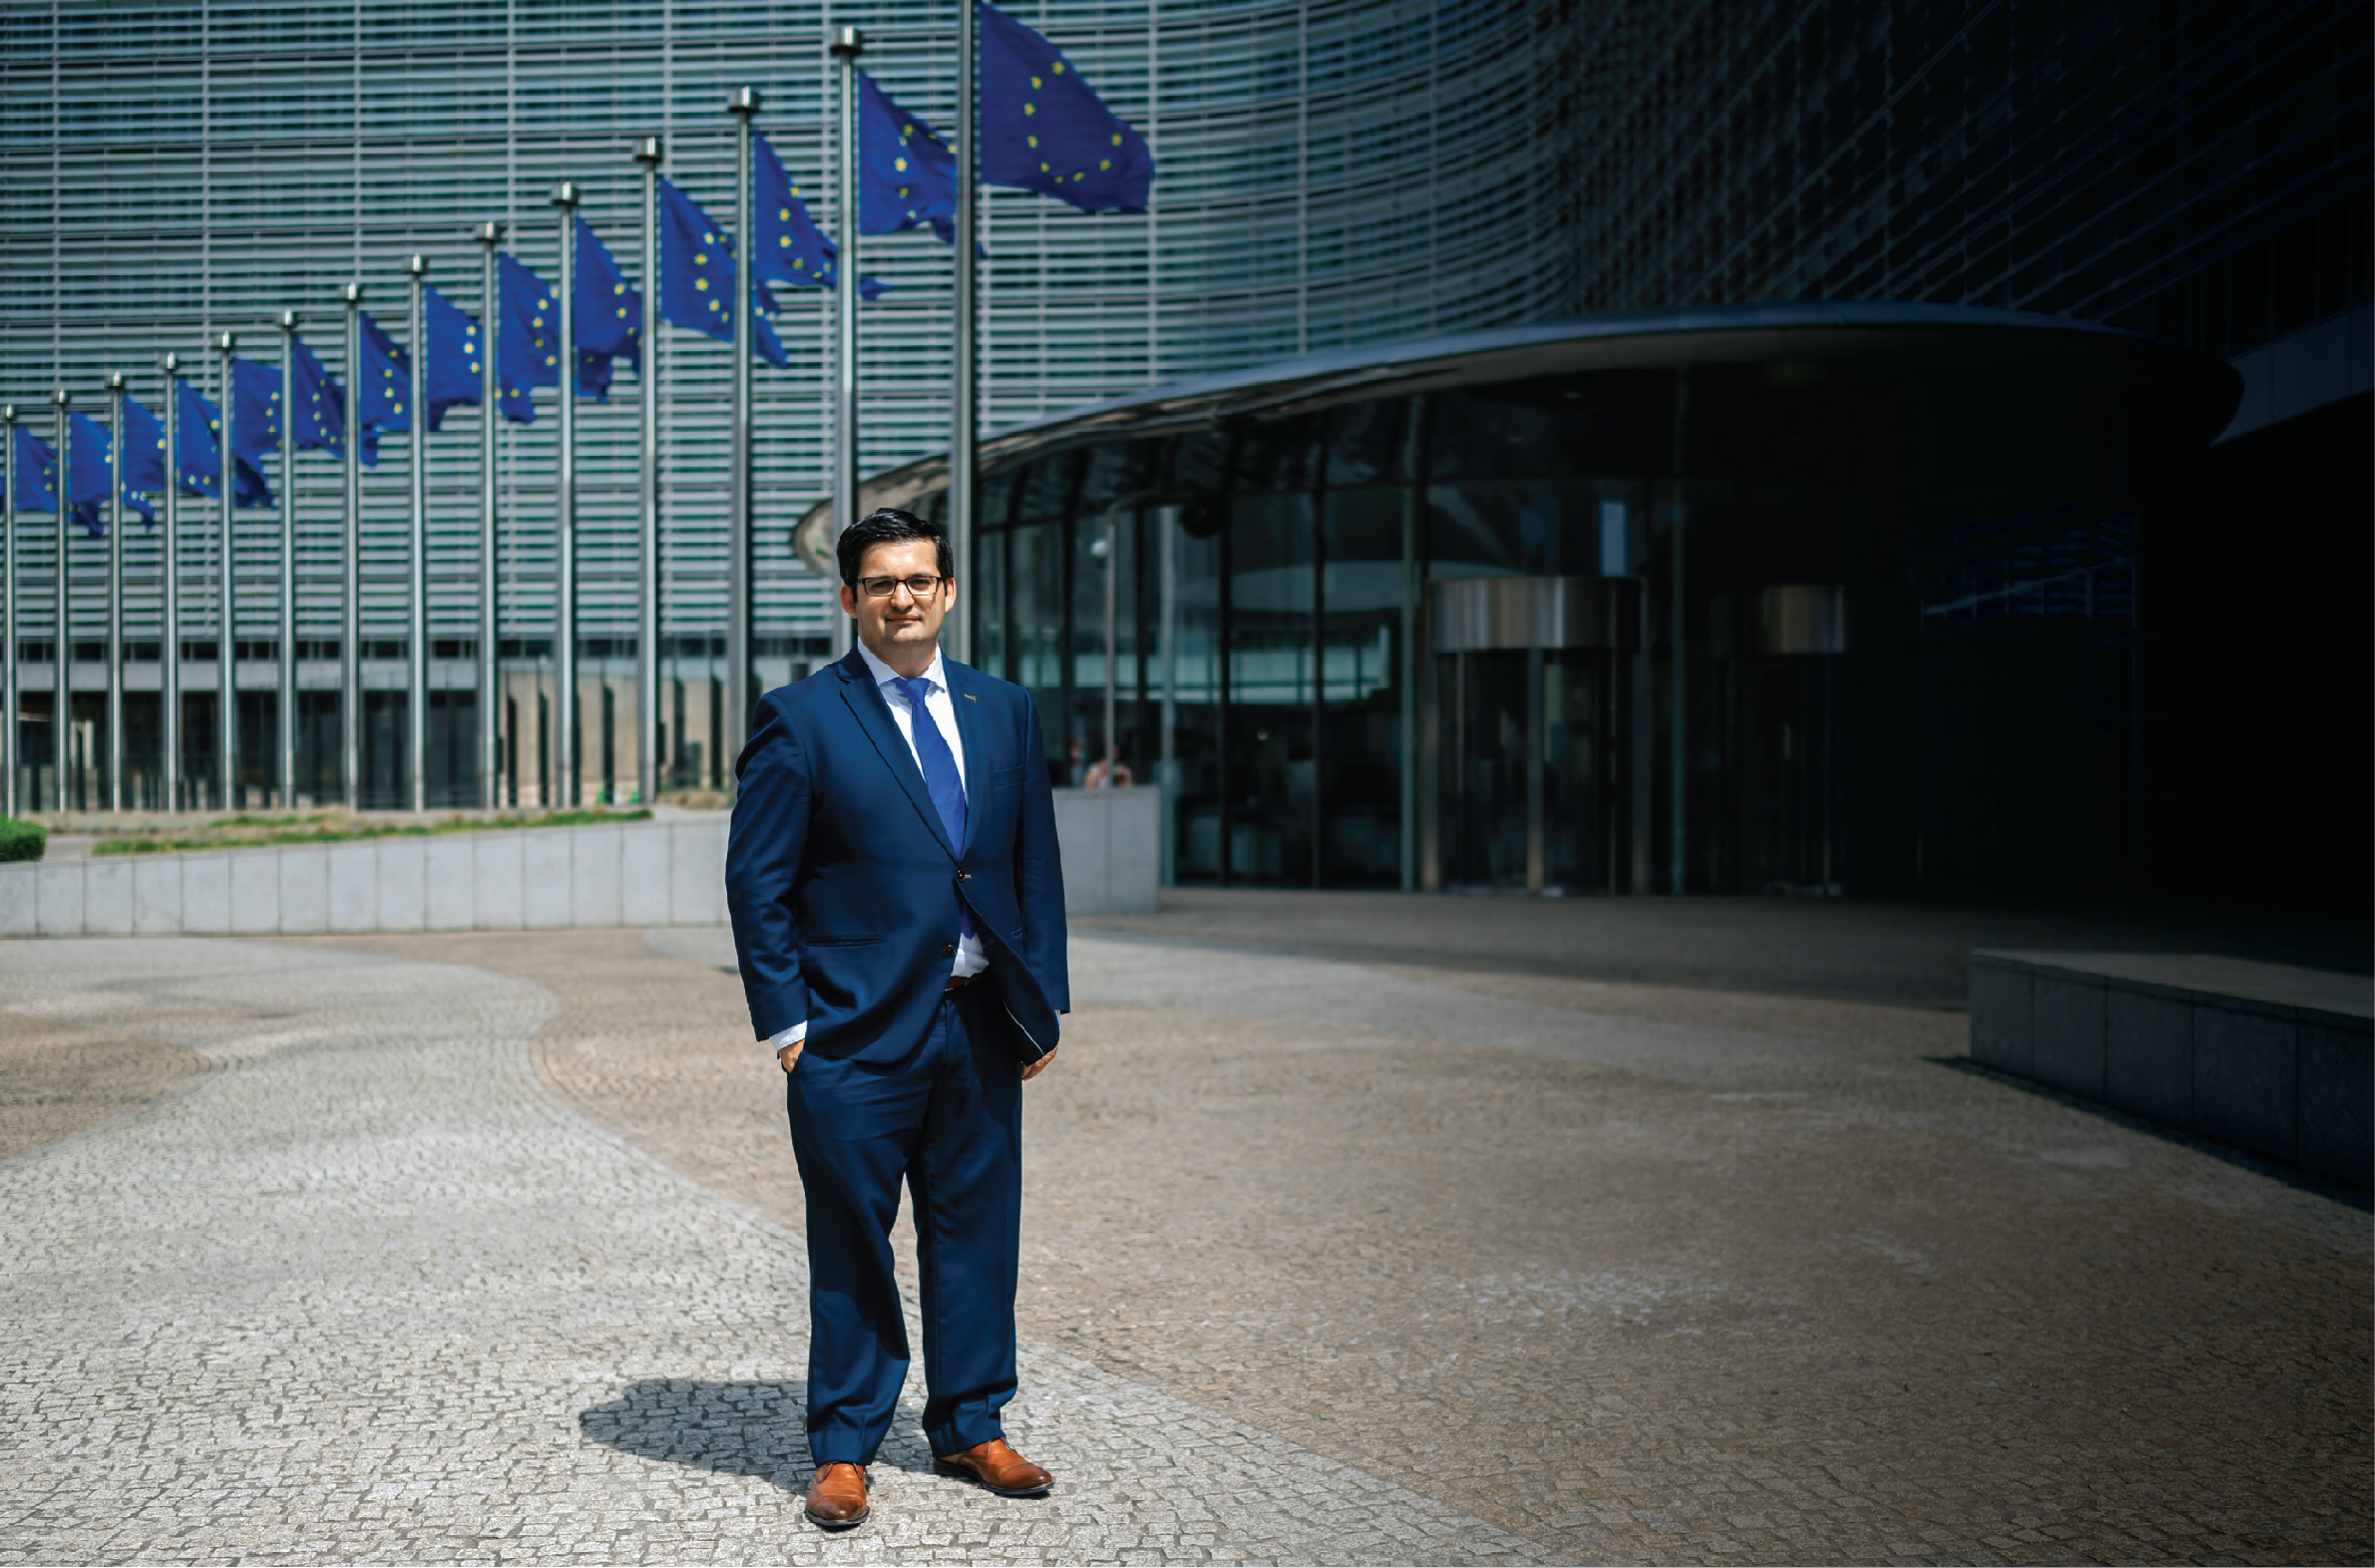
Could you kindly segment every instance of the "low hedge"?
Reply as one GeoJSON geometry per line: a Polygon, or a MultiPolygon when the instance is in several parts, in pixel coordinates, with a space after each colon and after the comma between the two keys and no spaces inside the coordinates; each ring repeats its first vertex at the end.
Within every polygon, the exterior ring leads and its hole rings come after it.
{"type": "Polygon", "coordinates": [[[0,862],[40,861],[46,850],[47,829],[39,824],[0,816],[0,862]]]}

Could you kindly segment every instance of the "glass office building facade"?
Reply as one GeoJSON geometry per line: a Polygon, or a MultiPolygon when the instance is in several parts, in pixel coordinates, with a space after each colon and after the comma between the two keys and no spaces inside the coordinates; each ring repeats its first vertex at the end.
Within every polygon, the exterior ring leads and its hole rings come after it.
{"type": "MultiPolygon", "coordinates": [[[[673,3],[622,5],[212,3],[161,7],[10,1],[0,18],[0,398],[43,411],[57,386],[100,413],[109,371],[157,409],[164,351],[196,357],[212,332],[238,332],[242,353],[275,361],[283,308],[340,376],[339,288],[360,279],[367,308],[401,336],[407,254],[426,255],[432,282],[467,311],[481,310],[476,222],[508,222],[507,248],[552,280],[561,227],[547,195],[564,178],[582,187],[586,216],[632,274],[637,242],[632,138],[662,136],[668,176],[722,219],[732,206],[729,89],[755,85],[766,97],[758,123],[829,225],[826,22],[860,24],[873,42],[864,65],[911,110],[944,124],[953,102],[954,6],[899,0],[843,6],[673,3]]],[[[1188,7],[1099,1],[1010,8],[1054,39],[1153,147],[1160,174],[1147,214],[1090,217],[1021,192],[985,194],[982,410],[989,428],[1184,376],[1356,342],[1560,314],[1573,298],[1577,261],[1558,223],[1562,192],[1534,160],[1512,158],[1505,106],[1565,71],[1564,37],[1515,0],[1450,8],[1404,0],[1188,7]]],[[[538,425],[504,427],[496,472],[481,474],[476,408],[455,409],[430,445],[431,801],[473,804],[477,603],[491,565],[502,603],[507,788],[523,803],[551,800],[555,444],[549,391],[538,425]],[[478,495],[491,482],[502,500],[499,559],[477,560],[478,495]]],[[[729,350],[665,326],[655,359],[662,456],[662,787],[725,784],[716,720],[724,645],[729,350]]],[[[409,480],[401,440],[364,479],[363,613],[349,628],[339,602],[341,500],[336,462],[299,457],[300,798],[334,797],[337,658],[342,637],[358,637],[364,659],[367,802],[401,801],[409,480]]],[[[761,687],[801,674],[834,645],[830,586],[791,555],[788,529],[829,485],[830,302],[784,289],[779,327],[793,364],[757,370],[757,652],[761,687]]],[[[580,406],[581,775],[587,797],[620,798],[635,782],[636,378],[622,374],[606,406],[580,406]]],[[[240,607],[227,636],[212,611],[225,557],[212,507],[184,505],[185,778],[210,780],[214,657],[226,645],[238,662],[244,791],[268,790],[280,562],[275,514],[239,512],[227,554],[240,607]]],[[[947,444],[952,273],[945,245],[921,232],[865,241],[859,265],[895,288],[863,311],[861,452],[870,471],[947,444]]],[[[71,544],[69,624],[53,624],[49,517],[18,519],[26,800],[58,801],[46,716],[56,648],[68,650],[76,723],[68,793],[87,802],[100,765],[105,547],[71,544]]],[[[154,530],[129,534],[130,742],[136,799],[154,794],[160,555],[154,530]]]]}
{"type": "MultiPolygon", "coordinates": [[[[1166,794],[1166,862],[1176,882],[1561,893],[2089,886],[2125,877],[2150,786],[2140,748],[2137,539],[2182,509],[2182,481],[2235,408],[2238,377],[2218,361],[2137,335],[2025,314],[1949,306],[1747,307],[1493,330],[1317,358],[1162,390],[1001,433],[988,451],[983,526],[970,572],[980,663],[1037,697],[1055,782],[1080,784],[1105,755],[1166,794]]],[[[929,459],[877,478],[865,499],[934,514],[945,505],[945,460],[929,459]]]]}
{"type": "MultiPolygon", "coordinates": [[[[1142,783],[1169,768],[1176,877],[1289,885],[1593,889],[2234,887],[2359,893],[2368,881],[2367,427],[2370,382],[2370,9],[2364,1],[1764,6],[1047,0],[1010,9],[1054,38],[1153,146],[1160,173],[1147,214],[1091,217],[1016,192],[984,200],[984,532],[970,574],[982,661],[1039,694],[1058,780],[1080,781],[1107,744],[1105,672],[1117,674],[1111,742],[1142,783]],[[2068,326],[1799,318],[1786,345],[1710,350],[1690,318],[1765,301],[1826,301],[2024,312],[2068,326]],[[1537,342],[1479,362],[1477,334],[1583,319],[1572,340],[1632,344],[1622,364],[1537,342]],[[2140,362],[2097,326],[2155,339],[2183,400],[2102,367],[2140,362]],[[1934,350],[1927,370],[1872,336],[1934,350]]],[[[326,349],[336,287],[359,277],[394,318],[405,253],[475,309],[469,222],[511,219],[522,259],[550,271],[559,228],[543,196],[563,177],[622,258],[633,246],[631,137],[666,137],[669,176],[716,211],[728,203],[727,89],[765,91],[761,128],[812,193],[826,166],[824,23],[866,26],[869,70],[927,119],[952,102],[948,3],[819,7],[220,4],[158,7],[1,3],[0,393],[22,404],[126,368],[153,398],[155,355],[297,308],[326,349]]],[[[664,744],[671,787],[719,785],[727,365],[717,344],[662,332],[664,744]]],[[[835,645],[816,504],[826,490],[829,311],[813,293],[784,299],[790,371],[759,370],[759,682],[794,678],[835,645]]],[[[920,233],[867,242],[858,264],[896,286],[863,314],[861,456],[873,498],[927,503],[947,434],[950,298],[946,248],[920,233]]],[[[584,767],[590,794],[631,779],[634,380],[584,418],[584,767]]],[[[543,799],[551,674],[553,440],[547,423],[503,437],[501,587],[517,798],[543,799]]],[[[474,410],[458,410],[432,454],[433,755],[441,800],[463,797],[476,597],[474,410]]],[[[393,787],[403,628],[403,454],[367,481],[366,616],[376,777],[393,787]]],[[[317,723],[338,639],[335,476],[301,462],[303,644],[317,723]]],[[[265,721],[275,529],[257,512],[234,540],[248,727],[265,721]]],[[[193,747],[205,745],[215,520],[194,506],[185,538],[193,747]]],[[[51,628],[38,518],[21,530],[28,719],[42,714],[51,628]]],[[[96,554],[78,544],[70,634],[85,711],[101,628],[96,554]]],[[[157,637],[153,535],[133,532],[135,640],[157,637]]]]}

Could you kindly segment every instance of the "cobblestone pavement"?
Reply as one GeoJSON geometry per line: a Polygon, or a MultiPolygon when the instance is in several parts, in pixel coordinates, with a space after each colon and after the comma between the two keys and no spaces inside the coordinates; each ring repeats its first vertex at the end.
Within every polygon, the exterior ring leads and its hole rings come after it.
{"type": "MultiPolygon", "coordinates": [[[[336,1105],[356,1055],[433,1063],[450,1099],[372,1134],[373,1159],[486,1175],[478,1187],[432,1179],[384,1224],[356,1190],[304,1222],[261,1204],[241,1235],[334,1235],[393,1308],[317,1306],[349,1266],[224,1303],[193,1284],[176,1295],[7,1280],[9,1300],[137,1299],[139,1329],[51,1330],[31,1364],[11,1347],[2,1458],[25,1471],[24,1400],[65,1408],[38,1461],[48,1518],[78,1504],[127,1534],[117,1556],[224,1556],[247,1519],[336,1519],[284,1555],[820,1556],[1088,1556],[1665,1561],[2363,1561],[2369,1558],[2369,1227],[2365,1212],[2188,1147],[1957,1068],[1965,1020],[1939,1010],[1419,967],[1369,968],[1119,939],[1075,943],[1076,1013],[1062,1058],[1029,1092],[1020,1437],[1067,1474],[1057,1525],[960,1543],[1014,1516],[908,1469],[885,1475],[878,1522],[839,1542],[800,1535],[782,1486],[798,1484],[798,1203],[774,1066],[750,1040],[720,932],[346,939],[270,955],[257,980],[203,973],[209,1006],[302,994],[315,1092],[268,1091],[248,1108],[272,1170],[370,1168],[346,1122],[290,1143],[288,1106],[336,1105]],[[286,1321],[325,1395],[170,1395],[290,1357],[286,1321]],[[1265,1538],[1215,1495],[1230,1473],[1289,1490],[1301,1511],[1265,1538]],[[705,1198],[545,1099],[520,1066],[530,1031],[535,1069],[561,1100],[732,1203],[705,1198]],[[406,1241],[416,1203],[460,1248],[406,1241]],[[381,1410],[403,1435],[336,1451],[381,1410]],[[321,1333],[345,1313],[402,1331],[321,1333]],[[517,1006],[533,1015],[502,1028],[459,1021],[517,1006]],[[286,1454],[329,1451],[332,1485],[286,1454]],[[206,1329],[187,1348],[166,1331],[176,1314],[206,1329]],[[406,961],[363,966],[329,946],[406,961]]],[[[81,944],[119,957],[62,980],[47,1013],[190,1037],[213,1060],[273,1022],[142,1024],[87,997],[172,1013],[202,985],[144,957],[165,945],[81,944]]],[[[41,1258],[14,1182],[43,1169],[61,1207],[93,1204],[107,1183],[62,1167],[207,1105],[238,1067],[129,1120],[0,1170],[0,1241],[41,1258]]],[[[0,1546],[33,1557],[106,1555],[34,1539],[12,1503],[0,1546]]],[[[23,949],[0,949],[0,1007],[26,986],[23,949]]],[[[74,1219],[77,1236],[117,1234],[115,1209],[74,1219]]]]}
{"type": "Polygon", "coordinates": [[[798,1519],[804,1263],[796,1237],[663,1167],[557,1102],[531,1073],[529,1042],[555,1005],[538,985],[486,973],[326,950],[198,940],[0,945],[0,1007],[20,1016],[176,1042],[213,1067],[184,1092],[0,1166],[0,1561],[432,1559],[436,1560],[1530,1561],[1542,1548],[1379,1477],[1054,1350],[1028,1350],[1015,1435],[1063,1476],[1051,1499],[1011,1502],[931,1475],[910,1412],[878,1472],[879,1519],[849,1538],[825,1539],[798,1519]],[[1257,1512],[1231,1502],[1256,1485],[1276,1502],[1257,1512]]]}
{"type": "MultiPolygon", "coordinates": [[[[2368,1554],[2368,1222],[2363,1212],[2190,1148],[1956,1068],[1966,1020],[1937,1010],[1409,968],[1376,969],[1130,942],[1079,940],[1065,1056],[1030,1090],[1023,1332],[1128,1377],[1480,1514],[1564,1557],[1589,1560],[2361,1560],[2368,1554]]],[[[474,961],[534,979],[563,998],[539,1043],[539,1066],[565,1097],[684,1171],[797,1227],[798,1206],[771,1061],[751,1053],[721,932],[652,932],[640,956],[629,933],[472,943],[474,961]]],[[[380,939],[424,955],[452,939],[380,939]]]]}
{"type": "Polygon", "coordinates": [[[88,1027],[74,1021],[0,1010],[0,1162],[101,1124],[175,1089],[203,1067],[196,1052],[170,1041],[88,1027]]]}

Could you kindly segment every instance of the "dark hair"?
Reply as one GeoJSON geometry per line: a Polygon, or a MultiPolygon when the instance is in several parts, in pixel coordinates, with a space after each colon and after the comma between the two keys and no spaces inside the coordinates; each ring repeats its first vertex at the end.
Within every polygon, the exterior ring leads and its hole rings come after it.
{"type": "Polygon", "coordinates": [[[869,548],[881,544],[924,540],[936,545],[938,574],[945,579],[954,577],[953,557],[946,527],[897,509],[883,508],[873,512],[840,534],[835,550],[842,583],[855,587],[862,562],[869,548]]]}

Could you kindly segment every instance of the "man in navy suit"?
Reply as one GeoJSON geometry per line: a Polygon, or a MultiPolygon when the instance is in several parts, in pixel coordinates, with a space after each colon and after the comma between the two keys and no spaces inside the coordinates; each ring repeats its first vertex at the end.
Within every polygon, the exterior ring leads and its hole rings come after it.
{"type": "Polygon", "coordinates": [[[889,1238],[905,1180],[917,1229],[928,1395],[923,1425],[940,1466],[1005,1496],[1044,1493],[1052,1478],[1008,1447],[998,1413],[1016,1390],[1014,1314],[1020,1197],[1020,1085],[1048,1065],[1069,1000],[1062,882],[1041,731],[1032,699],[1022,689],[941,656],[936,638],[958,590],[946,531],[901,511],[879,510],[845,531],[838,545],[842,607],[854,617],[858,646],[837,664],[764,696],[740,760],[725,875],[740,967],[755,1031],[773,1047],[787,1076],[789,1122],[805,1192],[812,1278],[807,1433],[816,1471],[804,1507],[826,1529],[853,1527],[867,1516],[866,1471],[890,1425],[910,1358],[889,1238]]]}

